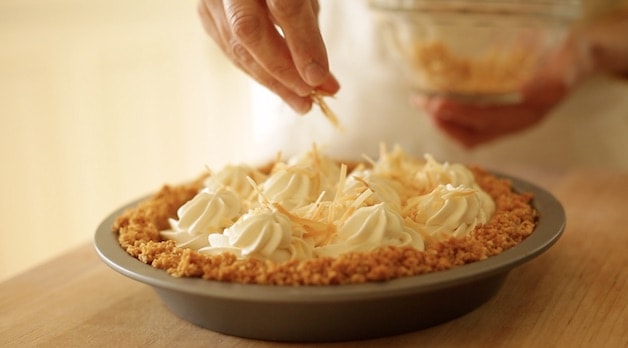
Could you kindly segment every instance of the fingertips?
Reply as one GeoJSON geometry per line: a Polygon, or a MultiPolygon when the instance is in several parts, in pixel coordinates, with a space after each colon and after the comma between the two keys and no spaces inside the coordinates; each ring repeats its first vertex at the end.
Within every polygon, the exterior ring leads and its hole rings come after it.
{"type": "Polygon", "coordinates": [[[327,80],[316,88],[316,90],[326,95],[332,96],[336,94],[340,89],[340,85],[336,78],[332,75],[330,74],[327,80]]]}
{"type": "Polygon", "coordinates": [[[456,101],[436,96],[430,96],[419,94],[412,95],[411,101],[416,107],[425,111],[431,116],[439,118],[449,119],[456,116],[457,114],[461,114],[461,106],[456,101]]]}
{"type": "Polygon", "coordinates": [[[327,80],[329,75],[329,71],[322,66],[318,62],[314,61],[310,61],[303,70],[303,74],[305,82],[314,87],[323,84],[327,80]]]}
{"type": "Polygon", "coordinates": [[[307,113],[311,110],[312,106],[312,99],[308,97],[302,97],[295,95],[289,95],[282,97],[284,101],[290,106],[293,110],[299,114],[303,115],[307,113]]]}
{"type": "Polygon", "coordinates": [[[476,148],[481,145],[488,143],[496,139],[500,135],[495,133],[492,129],[488,129],[480,130],[462,125],[442,119],[439,119],[435,121],[436,126],[448,136],[464,148],[470,150],[476,148]]]}

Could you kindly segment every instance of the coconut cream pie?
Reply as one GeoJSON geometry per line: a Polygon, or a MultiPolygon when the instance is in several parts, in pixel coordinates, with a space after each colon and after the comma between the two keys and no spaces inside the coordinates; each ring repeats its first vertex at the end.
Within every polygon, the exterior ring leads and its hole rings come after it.
{"type": "Polygon", "coordinates": [[[118,217],[114,227],[122,247],[131,255],[146,263],[179,277],[200,277],[211,280],[246,283],[285,285],[326,285],[379,281],[443,270],[488,258],[514,246],[533,232],[536,218],[529,194],[513,192],[509,180],[498,178],[481,169],[456,163],[441,163],[429,155],[414,159],[398,147],[389,151],[382,145],[379,158],[349,165],[330,158],[317,149],[286,160],[279,159],[266,168],[256,168],[244,164],[226,166],[219,171],[208,173],[187,184],[163,187],[160,191],[118,217]]]}

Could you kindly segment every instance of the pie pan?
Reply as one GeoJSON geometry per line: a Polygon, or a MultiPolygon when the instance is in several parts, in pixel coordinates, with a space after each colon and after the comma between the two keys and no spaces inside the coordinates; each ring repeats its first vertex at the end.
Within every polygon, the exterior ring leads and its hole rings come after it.
{"type": "Polygon", "coordinates": [[[95,249],[104,263],[125,276],[153,287],[167,308],[176,315],[203,328],[230,335],[261,340],[303,342],[346,341],[382,337],[419,330],[451,320],[467,313],[478,307],[495,295],[512,269],[540,255],[557,241],[565,228],[565,212],[559,201],[547,191],[531,183],[509,176],[497,175],[511,179],[514,191],[533,193],[532,204],[538,212],[539,218],[534,232],[518,245],[490,258],[444,271],[374,283],[322,286],[292,286],[256,285],[210,281],[197,278],[177,278],[132,257],[122,249],[112,228],[114,221],[124,210],[136,205],[139,201],[133,202],[115,211],[100,224],[95,234],[95,249]]]}

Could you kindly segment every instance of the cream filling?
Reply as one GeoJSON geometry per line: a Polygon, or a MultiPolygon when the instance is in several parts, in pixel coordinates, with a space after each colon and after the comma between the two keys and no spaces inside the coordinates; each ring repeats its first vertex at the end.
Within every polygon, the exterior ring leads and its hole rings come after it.
{"type": "Polygon", "coordinates": [[[492,198],[478,186],[471,171],[462,164],[439,163],[429,155],[422,159],[411,158],[397,146],[391,152],[382,147],[379,159],[358,167],[349,174],[346,165],[338,163],[323,155],[316,149],[284,161],[277,161],[267,176],[247,166],[228,166],[207,178],[205,187],[177,211],[177,219],[170,219],[171,229],[161,232],[162,238],[174,240],[179,247],[185,247],[211,254],[230,252],[241,258],[252,257],[276,262],[327,256],[332,257],[351,252],[368,252],[383,246],[410,246],[420,250],[424,250],[424,238],[437,239],[466,236],[480,224],[486,224],[496,209],[492,198]]]}

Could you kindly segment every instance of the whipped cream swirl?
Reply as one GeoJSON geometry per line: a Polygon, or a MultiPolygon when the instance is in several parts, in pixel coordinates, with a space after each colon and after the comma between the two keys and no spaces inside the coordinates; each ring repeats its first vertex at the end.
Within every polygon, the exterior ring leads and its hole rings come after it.
{"type": "Polygon", "coordinates": [[[357,198],[368,189],[374,192],[363,202],[367,205],[372,205],[383,202],[387,203],[396,210],[400,210],[401,206],[401,199],[399,193],[404,188],[396,182],[383,176],[375,174],[372,170],[358,170],[351,173],[344,184],[344,189],[343,193],[348,196],[357,198]]]}
{"type": "Polygon", "coordinates": [[[288,209],[292,209],[303,205],[312,200],[312,197],[316,195],[316,183],[314,178],[305,170],[300,170],[296,168],[287,167],[282,169],[270,176],[268,180],[263,184],[262,189],[263,197],[271,202],[278,202],[288,209]]]}
{"type": "Polygon", "coordinates": [[[234,224],[228,228],[221,234],[209,234],[209,246],[200,249],[198,252],[212,254],[230,252],[240,257],[252,257],[279,262],[295,259],[306,259],[312,257],[312,245],[304,240],[302,230],[293,227],[291,220],[284,215],[276,211],[263,209],[264,211],[245,214],[234,224]]]}
{"type": "Polygon", "coordinates": [[[423,239],[418,233],[405,225],[402,218],[397,211],[387,204],[382,202],[371,206],[360,207],[339,227],[339,231],[328,245],[322,246],[316,249],[316,254],[320,256],[334,256],[350,252],[364,252],[371,251],[382,246],[411,246],[420,250],[424,249],[423,239]]]}
{"type": "Polygon", "coordinates": [[[169,220],[171,230],[160,232],[163,238],[175,240],[177,246],[182,247],[197,248],[207,245],[207,236],[213,233],[221,233],[227,227],[231,225],[241,214],[241,203],[240,199],[233,191],[222,188],[214,192],[210,188],[205,188],[199,192],[196,196],[179,208],[177,212],[178,220],[172,219],[169,220]]]}
{"type": "Polygon", "coordinates": [[[447,236],[460,237],[468,234],[479,224],[486,224],[495,210],[494,203],[488,194],[478,189],[461,186],[454,186],[450,184],[443,185],[441,184],[428,194],[412,198],[408,202],[405,213],[410,219],[416,223],[421,231],[432,236],[447,236]]]}
{"type": "Polygon", "coordinates": [[[450,184],[454,186],[465,186],[476,187],[475,178],[472,172],[464,165],[457,163],[451,164],[447,162],[441,163],[437,162],[431,155],[427,154],[423,157],[425,157],[426,162],[424,167],[416,173],[415,180],[420,181],[428,193],[437,186],[443,184],[450,184]]]}
{"type": "Polygon", "coordinates": [[[249,198],[253,192],[253,187],[247,178],[252,178],[256,183],[265,180],[265,175],[258,170],[246,164],[241,164],[239,165],[227,165],[219,171],[210,175],[205,181],[204,184],[209,191],[217,191],[222,188],[228,188],[238,195],[241,199],[245,200],[249,198]]]}

